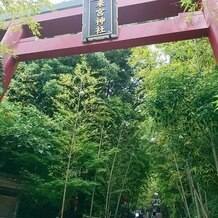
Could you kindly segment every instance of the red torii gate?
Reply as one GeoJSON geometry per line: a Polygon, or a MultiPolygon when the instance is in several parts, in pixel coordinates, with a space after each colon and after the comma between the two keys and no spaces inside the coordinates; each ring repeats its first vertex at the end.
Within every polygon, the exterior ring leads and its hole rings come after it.
{"type": "Polygon", "coordinates": [[[83,7],[77,7],[38,15],[34,17],[40,24],[42,28],[40,39],[36,39],[26,27],[15,33],[0,31],[0,38],[5,43],[6,43],[16,51],[17,57],[9,56],[4,57],[3,66],[4,71],[3,80],[3,86],[4,90],[8,89],[10,81],[17,66],[18,62],[40,59],[74,55],[78,54],[112,50],[137,46],[197,38],[208,37],[210,41],[215,57],[218,64],[218,0],[202,0],[203,10],[192,13],[181,13],[184,11],[179,4],[178,0],[117,0],[118,6],[118,13],[119,35],[117,39],[112,39],[84,44],[82,42],[82,17],[83,7]],[[187,17],[189,21],[187,23],[187,17]]]}

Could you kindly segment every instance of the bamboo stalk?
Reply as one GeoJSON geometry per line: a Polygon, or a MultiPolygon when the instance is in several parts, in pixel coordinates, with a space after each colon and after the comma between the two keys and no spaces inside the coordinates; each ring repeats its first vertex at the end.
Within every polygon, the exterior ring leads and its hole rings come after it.
{"type": "Polygon", "coordinates": [[[199,208],[198,201],[196,197],[196,195],[193,189],[194,185],[193,179],[191,174],[190,172],[190,168],[188,163],[186,160],[187,166],[187,172],[189,181],[190,187],[191,192],[193,201],[195,204],[197,214],[197,218],[201,218],[200,210],[199,208]]]}
{"type": "Polygon", "coordinates": [[[117,215],[118,211],[121,198],[123,191],[126,181],[127,176],[129,172],[130,166],[133,158],[133,154],[135,153],[132,153],[129,161],[128,164],[124,177],[122,184],[120,194],[119,192],[119,196],[117,202],[115,213],[115,218],[117,215]]]}
{"type": "Polygon", "coordinates": [[[205,205],[207,213],[208,214],[209,214],[209,210],[208,205],[207,194],[205,190],[204,195],[205,201],[205,205]]]}
{"type": "MultiPolygon", "coordinates": [[[[108,183],[106,196],[105,211],[105,217],[107,218],[107,214],[109,213],[109,204],[111,189],[111,183],[114,169],[117,156],[117,151],[114,155],[114,157],[112,163],[111,169],[110,171],[108,183]]],[[[119,136],[116,148],[119,148],[120,145],[123,132],[123,125],[122,123],[120,134],[119,132],[119,136]]]]}
{"type": "Polygon", "coordinates": [[[203,215],[206,218],[208,218],[208,214],[204,207],[204,205],[202,197],[199,193],[200,193],[199,183],[197,183],[198,188],[198,192],[196,189],[194,185],[193,179],[191,175],[190,176],[192,185],[192,189],[194,193],[195,198],[195,202],[197,210],[197,213],[200,218],[201,216],[200,209],[198,203],[199,202],[203,215]]]}
{"type": "Polygon", "coordinates": [[[216,169],[216,173],[218,177],[218,160],[215,146],[212,137],[211,140],[211,144],[213,156],[215,164],[216,169]]]}
{"type": "Polygon", "coordinates": [[[199,206],[197,197],[196,192],[194,192],[195,202],[196,207],[197,211],[197,214],[198,218],[201,218],[201,215],[199,206]]]}
{"type": "Polygon", "coordinates": [[[189,218],[191,218],[191,217],[187,201],[186,196],[185,198],[185,193],[181,178],[181,177],[178,165],[175,155],[176,154],[173,154],[174,160],[176,167],[179,178],[180,186],[181,186],[182,196],[184,200],[184,204],[189,218]]]}
{"type": "Polygon", "coordinates": [[[194,186],[194,190],[196,194],[196,196],[199,202],[203,213],[205,218],[208,218],[208,215],[204,207],[202,200],[197,191],[194,186]]]}
{"type": "MultiPolygon", "coordinates": [[[[78,123],[78,117],[80,116],[76,116],[76,119],[74,124],[74,128],[71,130],[73,131],[71,139],[70,148],[68,159],[67,167],[66,172],[64,187],[63,197],[62,201],[61,214],[61,218],[65,217],[64,216],[65,205],[67,189],[68,182],[70,169],[71,164],[72,160],[73,149],[75,142],[77,125],[78,123]]],[[[79,107],[81,99],[81,83],[79,89],[78,103],[76,107],[77,107],[76,112],[77,114],[79,111],[79,107]]]]}
{"type": "MultiPolygon", "coordinates": [[[[96,186],[95,184],[94,184],[94,186],[92,194],[91,204],[90,208],[90,212],[89,216],[92,217],[92,216],[94,201],[96,186]]],[[[102,125],[101,129],[101,133],[99,146],[98,153],[98,158],[100,158],[101,148],[103,139],[103,135],[104,125],[102,125]]],[[[97,181],[97,173],[95,173],[94,183],[97,181]]]]}
{"type": "MultiPolygon", "coordinates": [[[[181,188],[181,185],[177,184],[177,187],[180,193],[181,193],[182,202],[183,202],[186,212],[187,212],[187,208],[186,208],[186,198],[185,199],[183,193],[182,193],[182,188],[181,188]]],[[[187,214],[189,214],[187,213],[187,214]]],[[[181,216],[181,215],[180,216],[181,216]]]]}
{"type": "MultiPolygon", "coordinates": [[[[207,139],[212,148],[212,152],[215,166],[216,173],[218,176],[218,159],[216,149],[216,147],[214,143],[213,137],[211,133],[212,130],[207,131],[205,130],[204,126],[206,126],[206,122],[204,122],[205,125],[198,125],[198,129],[199,127],[200,129],[203,133],[207,139]]],[[[212,127],[210,128],[212,129],[212,127]]]]}

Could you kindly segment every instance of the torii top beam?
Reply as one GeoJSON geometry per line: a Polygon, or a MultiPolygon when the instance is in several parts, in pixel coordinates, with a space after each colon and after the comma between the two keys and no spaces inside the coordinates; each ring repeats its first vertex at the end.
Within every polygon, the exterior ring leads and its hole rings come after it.
{"type": "MultiPolygon", "coordinates": [[[[119,25],[123,25],[128,24],[152,20],[163,19],[169,17],[173,17],[179,15],[177,14],[183,11],[183,10],[178,3],[178,0],[121,0],[117,0],[118,6],[118,10],[119,17],[118,19],[119,25]]],[[[82,31],[82,17],[83,9],[81,5],[76,4],[70,8],[61,8],[57,11],[44,13],[34,17],[36,21],[40,24],[42,28],[41,33],[41,38],[49,37],[50,38],[55,36],[69,33],[74,34],[82,31]]],[[[31,31],[24,27],[25,34],[24,38],[32,37],[31,31]]],[[[0,31],[0,41],[3,37],[6,31],[0,31]]]]}
{"type": "Polygon", "coordinates": [[[81,35],[82,25],[82,7],[75,7],[53,12],[45,13],[34,17],[42,26],[41,38],[37,40],[32,36],[30,31],[25,27],[18,33],[0,32],[0,37],[4,36],[2,41],[7,43],[15,49],[17,53],[17,58],[10,56],[4,58],[4,78],[3,85],[5,90],[7,90],[17,63],[20,61],[32,60],[87,53],[117,49],[166,42],[205,37],[209,37],[217,61],[218,63],[218,25],[216,20],[218,16],[218,0],[208,0],[204,10],[189,15],[186,13],[179,14],[183,11],[177,0],[117,0],[118,6],[118,13],[119,35],[117,39],[112,39],[96,42],[92,42],[88,44],[83,44],[81,35]],[[187,23],[187,16],[191,18],[187,23]],[[9,44],[13,41],[13,45],[9,44]]]}

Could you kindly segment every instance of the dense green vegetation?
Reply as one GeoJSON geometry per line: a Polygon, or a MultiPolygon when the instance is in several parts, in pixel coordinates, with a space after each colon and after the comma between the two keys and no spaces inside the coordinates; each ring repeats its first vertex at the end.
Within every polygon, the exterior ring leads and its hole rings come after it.
{"type": "Polygon", "coordinates": [[[149,209],[152,193],[157,191],[161,195],[164,217],[217,217],[218,185],[218,164],[217,159],[218,129],[218,115],[215,102],[218,91],[218,70],[206,40],[193,40],[189,41],[116,51],[25,63],[20,64],[7,96],[0,105],[0,171],[19,175],[24,181],[20,198],[19,216],[30,218],[63,216],[68,217],[81,217],[83,213],[88,216],[119,215],[126,217],[131,210],[142,207],[149,209]]]}
{"type": "Polygon", "coordinates": [[[149,157],[146,153],[146,146],[140,141],[139,124],[141,117],[135,111],[135,86],[131,81],[133,74],[132,69],[128,63],[130,51],[118,51],[104,54],[100,53],[84,56],[34,62],[20,65],[15,79],[8,94],[8,100],[1,104],[2,123],[1,145],[1,169],[8,172],[21,174],[26,182],[20,207],[20,216],[25,217],[41,217],[56,216],[61,209],[64,186],[66,191],[65,202],[66,215],[80,216],[84,213],[96,215],[112,212],[117,214],[122,208],[119,203],[126,201],[136,202],[140,187],[148,176],[149,168],[149,157]]]}
{"type": "MultiPolygon", "coordinates": [[[[142,207],[150,210],[152,193],[159,192],[162,200],[161,206],[164,217],[211,217],[218,217],[218,161],[217,157],[218,131],[218,69],[214,62],[208,43],[204,40],[189,41],[127,50],[32,62],[20,64],[7,96],[0,105],[0,171],[17,175],[24,181],[20,194],[19,217],[33,218],[44,217],[82,217],[82,213],[88,216],[118,216],[127,217],[131,210],[142,207]]],[[[0,6],[1,14],[7,13],[12,19],[20,17],[23,24],[27,24],[35,36],[40,34],[38,25],[30,16],[39,13],[42,6],[49,5],[49,1],[9,1],[5,0],[0,6]]],[[[198,5],[191,0],[180,0],[187,11],[194,11],[198,5]]],[[[5,45],[0,43],[1,55],[14,52],[5,45]]],[[[5,19],[0,24],[1,29],[5,29],[5,19]]],[[[20,29],[16,24],[12,29],[20,29]]]]}
{"type": "Polygon", "coordinates": [[[146,132],[145,137],[149,139],[148,134],[153,143],[149,150],[154,158],[152,170],[163,199],[163,204],[167,206],[172,217],[217,217],[217,211],[218,191],[217,187],[218,167],[217,157],[218,133],[218,115],[214,104],[215,96],[218,90],[218,81],[217,77],[218,69],[213,63],[213,59],[208,44],[205,40],[193,40],[195,41],[179,42],[174,44],[160,45],[156,49],[144,48],[136,48],[133,52],[131,61],[132,65],[136,67],[136,75],[139,79],[139,90],[142,103],[139,110],[145,113],[144,127],[146,132]]]}

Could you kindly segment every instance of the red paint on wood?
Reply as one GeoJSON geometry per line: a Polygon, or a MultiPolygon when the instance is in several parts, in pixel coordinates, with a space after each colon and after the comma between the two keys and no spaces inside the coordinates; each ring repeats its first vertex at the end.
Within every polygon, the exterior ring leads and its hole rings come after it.
{"type": "MultiPolygon", "coordinates": [[[[72,8],[59,11],[56,11],[43,14],[36,16],[35,15],[35,20],[37,20],[42,28],[40,32],[41,34],[41,38],[48,37],[53,37],[57,35],[59,35],[71,33],[77,33],[82,31],[82,15],[83,11],[82,7],[77,7],[79,8],[72,8]]],[[[29,37],[33,35],[32,34],[31,31],[27,28],[25,28],[25,37],[29,37]]]]}
{"type": "Polygon", "coordinates": [[[204,2],[204,12],[206,19],[207,22],[209,26],[210,26],[208,35],[210,43],[213,50],[214,54],[217,64],[218,64],[218,1],[216,0],[208,0],[204,2]]]}
{"type": "MultiPolygon", "coordinates": [[[[17,59],[15,58],[11,55],[5,55],[3,59],[3,71],[4,69],[3,78],[3,86],[4,90],[7,90],[8,88],[14,72],[18,63],[17,59]]],[[[14,32],[14,31],[7,30],[7,31],[4,37],[1,42],[7,44],[7,46],[11,49],[15,50],[16,53],[16,48],[17,44],[19,41],[23,36],[24,31],[22,30],[14,32]]],[[[3,96],[0,96],[0,100],[1,100],[3,96]]]]}
{"type": "MultiPolygon", "coordinates": [[[[150,20],[163,19],[167,17],[177,16],[182,10],[178,3],[178,0],[117,0],[118,4],[118,10],[119,16],[118,21],[119,25],[121,25],[139,22],[146,21],[150,20]]],[[[35,16],[34,19],[39,22],[42,28],[41,33],[41,38],[47,37],[50,38],[59,35],[71,33],[77,33],[82,31],[82,17],[83,7],[75,7],[77,8],[72,8],[43,14],[35,16]]],[[[25,31],[25,37],[31,37],[32,35],[31,31],[26,27],[24,27],[25,31]]],[[[0,31],[0,38],[3,37],[4,31],[0,31]]]]}
{"type": "Polygon", "coordinates": [[[3,41],[7,43],[14,41],[16,43],[9,45],[17,49],[18,59],[14,59],[14,57],[10,56],[4,58],[4,88],[7,89],[18,61],[33,60],[38,59],[72,55],[117,49],[143,45],[174,41],[204,37],[209,37],[215,56],[218,64],[218,0],[209,0],[205,1],[204,10],[204,14],[197,12],[190,16],[192,20],[190,23],[185,22],[188,14],[184,13],[175,18],[182,9],[178,4],[178,0],[117,0],[119,15],[118,21],[120,26],[119,29],[119,36],[117,39],[88,43],[90,44],[82,44],[81,35],[82,24],[82,7],[68,9],[39,15],[34,18],[42,25],[42,37],[49,37],[44,39],[35,40],[30,31],[25,26],[23,31],[18,34],[10,34],[0,30],[0,39],[4,36],[3,41]],[[161,20],[159,21],[151,22],[151,20],[161,20]],[[150,21],[147,23],[141,23],[145,21],[150,21]],[[130,25],[122,26],[126,24],[132,24],[130,25]],[[25,39],[20,40],[23,36],[25,39]],[[69,34],[64,36],[62,34],[69,34]]]}
{"type": "Polygon", "coordinates": [[[82,44],[81,38],[81,34],[70,35],[66,36],[61,36],[49,39],[27,41],[26,39],[20,41],[17,48],[19,61],[33,60],[36,59],[49,58],[63,56],[67,56],[85,53],[118,49],[151,44],[173,41],[181,40],[204,37],[208,35],[208,26],[202,13],[198,12],[191,17],[192,21],[189,23],[186,22],[186,16],[178,16],[177,18],[148,23],[138,24],[128,26],[124,26],[119,28],[119,36],[117,39],[94,42],[86,44],[82,44]]]}
{"type": "Polygon", "coordinates": [[[184,11],[183,10],[178,0],[126,0],[118,0],[119,14],[119,25],[120,25],[139,22],[144,21],[162,19],[169,17],[177,16],[179,12],[180,13],[184,11]]]}

